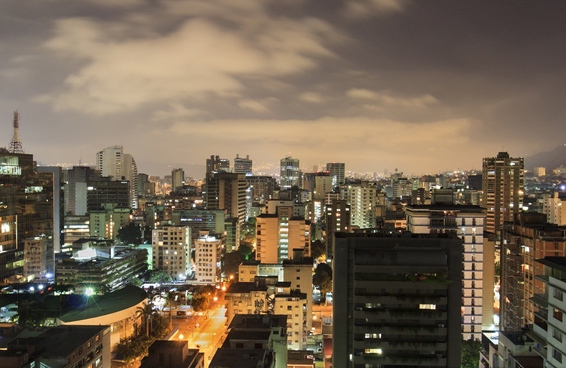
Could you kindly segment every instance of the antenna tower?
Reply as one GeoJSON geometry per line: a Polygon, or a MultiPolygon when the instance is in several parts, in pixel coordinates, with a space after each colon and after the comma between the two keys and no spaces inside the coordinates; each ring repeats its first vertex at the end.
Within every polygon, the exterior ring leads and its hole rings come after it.
{"type": "Polygon", "coordinates": [[[24,152],[21,141],[19,135],[19,113],[18,111],[14,111],[13,128],[13,135],[10,143],[9,152],[12,153],[24,153],[24,152]]]}

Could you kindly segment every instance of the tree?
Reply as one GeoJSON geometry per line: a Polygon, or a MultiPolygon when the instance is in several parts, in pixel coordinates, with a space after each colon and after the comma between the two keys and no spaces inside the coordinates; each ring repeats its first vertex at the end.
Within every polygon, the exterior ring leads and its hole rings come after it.
{"type": "Polygon", "coordinates": [[[314,277],[313,275],[313,285],[319,287],[321,292],[321,303],[326,304],[326,293],[332,291],[332,269],[327,263],[321,263],[316,266],[314,277]]]}
{"type": "Polygon", "coordinates": [[[133,223],[129,223],[129,224],[121,227],[118,231],[117,237],[122,243],[127,244],[135,244],[137,245],[142,244],[143,240],[142,239],[142,230],[140,225],[133,223]]]}
{"type": "Polygon", "coordinates": [[[172,277],[167,273],[165,271],[158,269],[154,269],[156,270],[151,270],[148,279],[149,282],[154,283],[169,283],[173,281],[172,277]]]}
{"type": "Polygon", "coordinates": [[[244,256],[245,260],[249,260],[250,255],[253,253],[253,249],[252,245],[246,242],[241,242],[239,248],[238,247],[238,252],[244,256]]]}
{"type": "Polygon", "coordinates": [[[479,340],[475,340],[469,339],[471,340],[462,340],[461,349],[461,368],[473,368],[478,367],[479,363],[479,353],[482,346],[481,342],[479,340]]]}
{"type": "Polygon", "coordinates": [[[226,275],[234,275],[238,273],[238,269],[240,264],[245,260],[245,256],[239,252],[231,252],[225,254],[224,258],[223,271],[226,275]]]}
{"type": "Polygon", "coordinates": [[[311,255],[314,259],[318,259],[319,258],[326,254],[326,244],[320,240],[315,240],[315,241],[311,243],[311,255]]]}

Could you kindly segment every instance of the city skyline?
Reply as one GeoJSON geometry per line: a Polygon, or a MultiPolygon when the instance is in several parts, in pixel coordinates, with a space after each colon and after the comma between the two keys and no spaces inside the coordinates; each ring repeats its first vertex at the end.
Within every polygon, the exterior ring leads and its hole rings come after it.
{"type": "Polygon", "coordinates": [[[2,138],[0,148],[10,145],[13,111],[20,111],[20,134],[24,150],[44,164],[93,162],[99,149],[120,144],[136,159],[140,172],[163,176],[179,165],[203,165],[211,154],[231,159],[248,154],[255,163],[276,162],[289,154],[306,167],[328,162],[345,162],[347,170],[362,172],[402,171],[407,174],[434,173],[458,169],[481,169],[481,160],[503,150],[518,158],[552,150],[565,142],[560,133],[566,108],[559,97],[565,86],[562,40],[566,35],[562,19],[566,12],[566,3],[478,2],[383,0],[353,0],[345,2],[286,1],[123,1],[93,0],[72,4],[60,1],[3,2],[0,6],[0,42],[3,51],[0,60],[0,115],[2,138]]]}

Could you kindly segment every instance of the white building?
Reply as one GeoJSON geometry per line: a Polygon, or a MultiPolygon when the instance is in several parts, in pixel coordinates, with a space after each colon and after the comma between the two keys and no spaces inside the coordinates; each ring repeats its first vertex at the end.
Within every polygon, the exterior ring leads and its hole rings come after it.
{"type": "Polygon", "coordinates": [[[221,255],[225,239],[211,234],[207,231],[201,231],[198,238],[194,241],[195,255],[195,280],[200,283],[215,284],[221,280],[221,255]]]}
{"type": "Polygon", "coordinates": [[[341,194],[342,199],[346,200],[350,207],[350,214],[351,218],[350,223],[351,226],[356,226],[360,228],[376,228],[376,213],[375,215],[376,199],[377,195],[375,186],[374,186],[367,182],[364,182],[360,185],[349,185],[342,189],[341,194]]]}
{"type": "Polygon", "coordinates": [[[183,281],[188,277],[192,275],[191,263],[190,254],[191,256],[190,241],[191,243],[190,228],[187,226],[160,226],[152,231],[153,268],[162,270],[168,273],[174,280],[183,281]]]}
{"type": "Polygon", "coordinates": [[[544,213],[547,217],[547,222],[559,225],[566,225],[566,198],[562,198],[559,196],[559,192],[554,192],[552,196],[548,195],[544,195],[543,209],[544,213]]]}
{"type": "Polygon", "coordinates": [[[407,230],[415,234],[428,234],[453,232],[462,238],[463,242],[462,309],[462,336],[466,340],[471,338],[481,340],[483,326],[491,325],[492,321],[483,321],[484,309],[492,311],[493,303],[493,280],[484,279],[484,268],[493,269],[493,264],[484,263],[483,227],[486,215],[483,209],[477,206],[438,204],[434,205],[415,205],[406,207],[407,230]],[[491,282],[491,287],[486,286],[491,282]]]}
{"type": "Polygon", "coordinates": [[[279,283],[274,298],[274,314],[283,315],[287,315],[287,348],[291,350],[304,350],[306,347],[308,332],[307,322],[311,316],[307,317],[307,300],[306,293],[302,293],[298,290],[291,290],[289,281],[285,283],[279,283]]]}
{"type": "Polygon", "coordinates": [[[102,176],[108,176],[115,180],[122,180],[122,178],[130,182],[130,199],[132,208],[138,208],[138,188],[137,184],[138,176],[137,165],[132,155],[123,153],[123,146],[116,145],[104,149],[96,153],[96,167],[100,172],[102,176]]]}
{"type": "Polygon", "coordinates": [[[30,281],[35,278],[39,278],[45,275],[47,268],[47,260],[46,256],[47,248],[45,240],[45,237],[36,237],[24,240],[24,260],[23,275],[26,280],[30,281]]]}

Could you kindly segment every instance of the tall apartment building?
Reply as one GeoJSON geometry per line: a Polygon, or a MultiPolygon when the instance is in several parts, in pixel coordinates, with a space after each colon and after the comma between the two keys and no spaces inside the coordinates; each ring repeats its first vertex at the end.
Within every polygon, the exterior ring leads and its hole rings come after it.
{"type": "Polygon", "coordinates": [[[208,231],[201,231],[198,238],[194,241],[195,257],[195,280],[200,283],[215,284],[221,280],[221,259],[223,250],[225,246],[223,237],[209,233],[208,231]]]}
{"type": "Polygon", "coordinates": [[[230,223],[229,218],[237,219],[237,226],[234,234],[236,242],[231,248],[236,249],[239,247],[240,233],[241,227],[246,220],[246,182],[244,174],[217,172],[219,173],[210,173],[206,175],[206,193],[205,197],[206,205],[206,209],[211,210],[224,210],[226,214],[226,223],[230,223]]]}
{"type": "Polygon", "coordinates": [[[287,348],[291,350],[302,350],[306,348],[308,331],[307,323],[310,319],[311,314],[307,314],[307,293],[292,289],[286,285],[290,283],[279,283],[276,294],[274,296],[274,313],[280,315],[287,315],[287,348]]]}
{"type": "Polygon", "coordinates": [[[261,204],[265,204],[269,200],[273,199],[273,195],[275,190],[276,184],[276,179],[270,176],[246,176],[246,187],[251,189],[250,195],[254,202],[261,204]]]}
{"type": "Polygon", "coordinates": [[[288,156],[280,160],[280,184],[281,190],[286,190],[290,189],[294,186],[301,187],[301,173],[299,165],[299,160],[288,156]]]}
{"type": "Polygon", "coordinates": [[[108,147],[96,153],[96,167],[102,176],[106,176],[116,181],[121,180],[129,182],[129,190],[130,208],[138,208],[138,188],[137,184],[138,176],[137,165],[132,155],[123,152],[123,146],[116,145],[114,146],[108,147]]]}
{"type": "Polygon", "coordinates": [[[5,241],[0,252],[0,283],[13,282],[23,274],[24,245],[27,240],[34,239],[38,236],[45,236],[46,250],[47,273],[54,273],[54,255],[53,232],[54,227],[53,202],[54,198],[53,189],[53,174],[38,172],[32,155],[23,153],[11,153],[0,147],[0,215],[2,226],[0,230],[9,240],[5,241]]]}
{"type": "Polygon", "coordinates": [[[174,168],[172,171],[172,192],[176,192],[182,189],[185,181],[185,174],[183,169],[181,168],[174,168]]]}
{"type": "Polygon", "coordinates": [[[327,163],[326,168],[326,169],[329,174],[329,175],[333,177],[333,185],[335,186],[344,185],[345,183],[345,163],[338,163],[334,162],[332,163],[327,163]]]}
{"type": "Polygon", "coordinates": [[[130,183],[127,181],[114,181],[107,177],[99,177],[97,178],[91,178],[87,184],[86,201],[86,206],[87,212],[103,209],[106,204],[113,204],[119,207],[130,207],[130,183]]]}
{"type": "Polygon", "coordinates": [[[234,160],[234,173],[241,173],[247,175],[252,175],[252,161],[249,157],[249,155],[246,155],[246,158],[240,158],[238,153],[236,157],[234,160]]]}
{"type": "Polygon", "coordinates": [[[221,158],[217,155],[216,156],[212,155],[211,154],[210,159],[206,159],[206,174],[218,172],[230,172],[230,163],[229,159],[221,158]]]}
{"type": "Polygon", "coordinates": [[[100,176],[100,173],[91,167],[83,166],[74,166],[70,169],[64,170],[65,190],[65,211],[66,213],[70,212],[71,214],[81,216],[87,214],[87,183],[92,178],[100,176]]]}
{"type": "Polygon", "coordinates": [[[502,227],[505,221],[512,221],[515,214],[519,213],[523,204],[524,158],[511,158],[507,152],[499,152],[497,157],[489,157],[483,159],[482,172],[482,205],[487,211],[486,222],[484,230],[487,232],[497,234],[502,227]]]}
{"type": "Polygon", "coordinates": [[[350,206],[350,213],[351,217],[350,222],[351,226],[355,226],[361,228],[376,228],[376,197],[377,195],[375,186],[368,182],[363,182],[359,185],[347,185],[341,189],[341,199],[345,200],[350,206]]]}
{"type": "Polygon", "coordinates": [[[256,237],[257,241],[256,250],[256,259],[263,263],[280,263],[284,260],[292,258],[294,249],[301,249],[305,250],[306,255],[310,254],[310,222],[305,220],[304,217],[296,217],[293,213],[293,206],[278,206],[275,214],[262,214],[256,218],[256,237]]]}
{"type": "Polygon", "coordinates": [[[530,213],[523,213],[516,216],[515,221],[505,223],[502,230],[500,309],[500,326],[502,330],[516,331],[528,325],[533,325],[535,318],[535,306],[532,299],[535,295],[543,293],[544,282],[541,277],[544,273],[544,267],[535,261],[547,257],[566,257],[566,227],[546,223],[544,214],[530,213]]]}
{"type": "Polygon", "coordinates": [[[333,275],[333,366],[338,367],[364,368],[381,366],[394,367],[419,366],[460,367],[461,321],[462,239],[439,236],[435,238],[404,237],[360,237],[353,234],[337,234],[333,275]]]}
{"type": "Polygon", "coordinates": [[[333,183],[334,177],[328,174],[324,173],[317,173],[315,177],[315,184],[313,192],[313,200],[324,200],[326,193],[333,191],[334,184],[333,183]]]}
{"type": "Polygon", "coordinates": [[[483,208],[476,206],[471,206],[443,204],[435,204],[431,205],[414,205],[406,207],[407,230],[414,234],[432,234],[453,233],[463,240],[462,268],[462,338],[466,340],[473,339],[481,340],[482,332],[482,326],[488,326],[493,324],[491,318],[487,321],[483,322],[483,315],[492,317],[494,300],[493,289],[494,283],[493,278],[488,279],[484,277],[484,268],[491,270],[488,274],[493,275],[494,264],[484,263],[483,231],[485,216],[485,212],[483,208]]]}
{"type": "MultiPolygon", "coordinates": [[[[312,257],[302,257],[301,252],[297,252],[291,260],[285,260],[282,262],[283,270],[283,280],[290,283],[290,288],[299,292],[305,293],[306,297],[305,311],[307,316],[312,316],[313,304],[312,286],[313,266],[313,261],[312,257]]],[[[306,318],[306,332],[311,331],[312,325],[312,318],[306,318]]],[[[306,334],[303,339],[306,341],[306,334]]]]}
{"type": "Polygon", "coordinates": [[[160,269],[168,273],[174,280],[183,281],[188,277],[192,276],[191,253],[191,237],[189,227],[185,226],[159,226],[152,231],[153,269],[160,269]]]}
{"type": "Polygon", "coordinates": [[[96,238],[114,240],[118,234],[120,228],[129,224],[130,222],[130,208],[117,206],[111,203],[106,203],[101,209],[89,211],[89,235],[96,238]]]}
{"type": "Polygon", "coordinates": [[[326,231],[326,255],[327,263],[332,263],[334,256],[334,252],[335,240],[334,233],[339,232],[350,232],[350,222],[351,220],[350,207],[345,200],[332,200],[330,204],[326,204],[325,209],[326,231]]]}
{"type": "Polygon", "coordinates": [[[543,212],[547,217],[547,222],[558,225],[566,225],[566,192],[555,192],[550,195],[544,195],[543,200],[543,212]]]}

